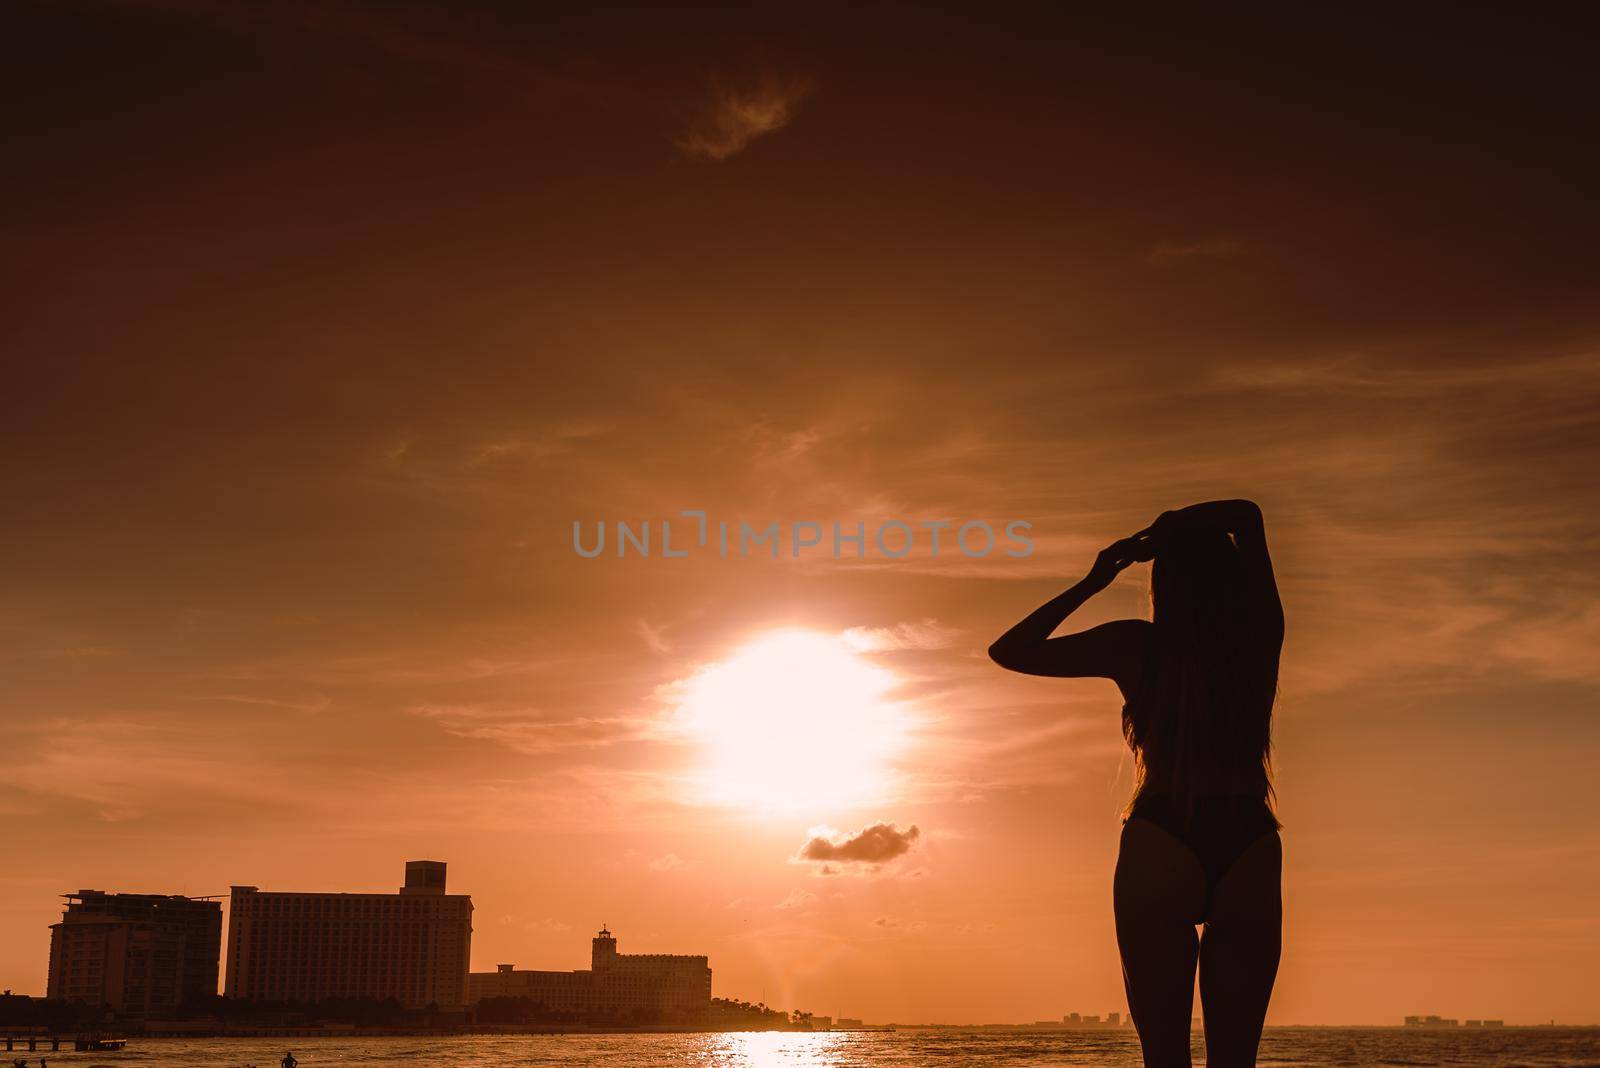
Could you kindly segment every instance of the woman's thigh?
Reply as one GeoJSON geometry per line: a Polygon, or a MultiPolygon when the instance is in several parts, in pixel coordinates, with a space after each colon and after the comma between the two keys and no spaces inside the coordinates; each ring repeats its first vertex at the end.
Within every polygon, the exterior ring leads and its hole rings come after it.
{"type": "Polygon", "coordinates": [[[1280,957],[1282,913],[1281,894],[1282,847],[1278,834],[1274,831],[1253,842],[1220,879],[1213,891],[1200,952],[1200,985],[1205,1024],[1208,1066],[1253,1065],[1280,957]]]}
{"type": "Polygon", "coordinates": [[[1138,1031],[1147,1065],[1188,1065],[1190,1028],[1198,946],[1195,924],[1200,921],[1205,899],[1205,876],[1197,858],[1185,845],[1157,825],[1141,819],[1129,819],[1124,826],[1114,882],[1116,928],[1130,1012],[1138,1031]]]}

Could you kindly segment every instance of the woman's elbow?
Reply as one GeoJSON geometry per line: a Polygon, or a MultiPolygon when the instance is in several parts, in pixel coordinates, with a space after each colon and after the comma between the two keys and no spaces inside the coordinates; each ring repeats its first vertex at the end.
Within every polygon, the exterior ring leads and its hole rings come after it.
{"type": "Polygon", "coordinates": [[[1000,639],[991,644],[988,648],[988,655],[992,662],[1006,670],[1018,670],[1015,647],[1000,639]]]}

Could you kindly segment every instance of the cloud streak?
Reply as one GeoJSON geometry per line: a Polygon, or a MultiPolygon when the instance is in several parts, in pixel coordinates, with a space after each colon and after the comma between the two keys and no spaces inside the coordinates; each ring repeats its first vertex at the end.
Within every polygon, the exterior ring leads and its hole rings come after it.
{"type": "Polygon", "coordinates": [[[932,618],[914,622],[903,622],[885,627],[851,627],[842,632],[841,637],[850,647],[860,652],[926,651],[947,648],[956,643],[962,633],[959,629],[945,626],[932,618]]]}
{"type": "Polygon", "coordinates": [[[709,100],[691,120],[688,129],[677,141],[678,147],[688,155],[709,160],[724,160],[742,151],[756,138],[780,130],[792,121],[811,88],[809,79],[795,78],[783,79],[769,76],[756,85],[737,87],[718,86],[713,88],[709,100]]]}
{"type": "Polygon", "coordinates": [[[1164,242],[1153,246],[1147,256],[1152,263],[1161,264],[1190,259],[1229,259],[1241,254],[1244,246],[1233,238],[1218,237],[1203,240],[1164,242]]]}

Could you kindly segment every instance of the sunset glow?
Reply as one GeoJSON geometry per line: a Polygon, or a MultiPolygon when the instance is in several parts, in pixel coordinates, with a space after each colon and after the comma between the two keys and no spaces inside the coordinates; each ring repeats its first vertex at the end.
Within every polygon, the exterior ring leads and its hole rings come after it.
{"type": "MultiPolygon", "coordinates": [[[[1282,864],[1283,944],[1267,1024],[1394,1024],[1415,1013],[1515,1023],[1600,1022],[1600,746],[1600,157],[1592,35],[1578,18],[1502,5],[547,5],[478,0],[23,0],[0,13],[15,101],[11,125],[0,568],[0,990],[43,999],[64,895],[83,890],[230,900],[230,891],[394,895],[407,860],[439,860],[472,906],[468,972],[583,970],[602,924],[632,953],[706,955],[717,997],[873,1023],[1025,1023],[1130,1010],[1112,901],[1122,836],[1140,767],[1123,732],[1124,707],[1201,745],[1170,702],[1123,692],[1195,680],[1158,668],[1149,557],[1120,571],[1051,633],[1098,630],[1087,678],[1004,670],[991,643],[1087,578],[1102,550],[1192,503],[1246,498],[1260,507],[1284,624],[1270,734],[1282,864]]],[[[806,1063],[805,1044],[728,1038],[725,1064],[806,1063]]],[[[820,1058],[854,1059],[865,1032],[820,1058]]]]}
{"type": "Polygon", "coordinates": [[[894,674],[870,663],[838,638],[800,630],[779,630],[763,636],[687,680],[679,697],[680,725],[699,745],[703,759],[695,779],[699,799],[772,813],[820,813],[880,798],[890,787],[891,759],[902,748],[908,723],[908,712],[886,696],[896,683],[894,674]]]}

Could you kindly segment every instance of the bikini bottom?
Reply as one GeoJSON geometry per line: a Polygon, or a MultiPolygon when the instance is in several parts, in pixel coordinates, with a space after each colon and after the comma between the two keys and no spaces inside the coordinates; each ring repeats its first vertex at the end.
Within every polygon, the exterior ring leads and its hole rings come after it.
{"type": "Polygon", "coordinates": [[[1205,875],[1205,902],[1207,914],[1216,885],[1247,848],[1263,835],[1278,830],[1280,825],[1264,799],[1247,795],[1200,795],[1192,798],[1192,807],[1173,795],[1159,792],[1145,792],[1137,796],[1128,817],[1147,820],[1162,828],[1190,849],[1200,863],[1205,875]]]}

